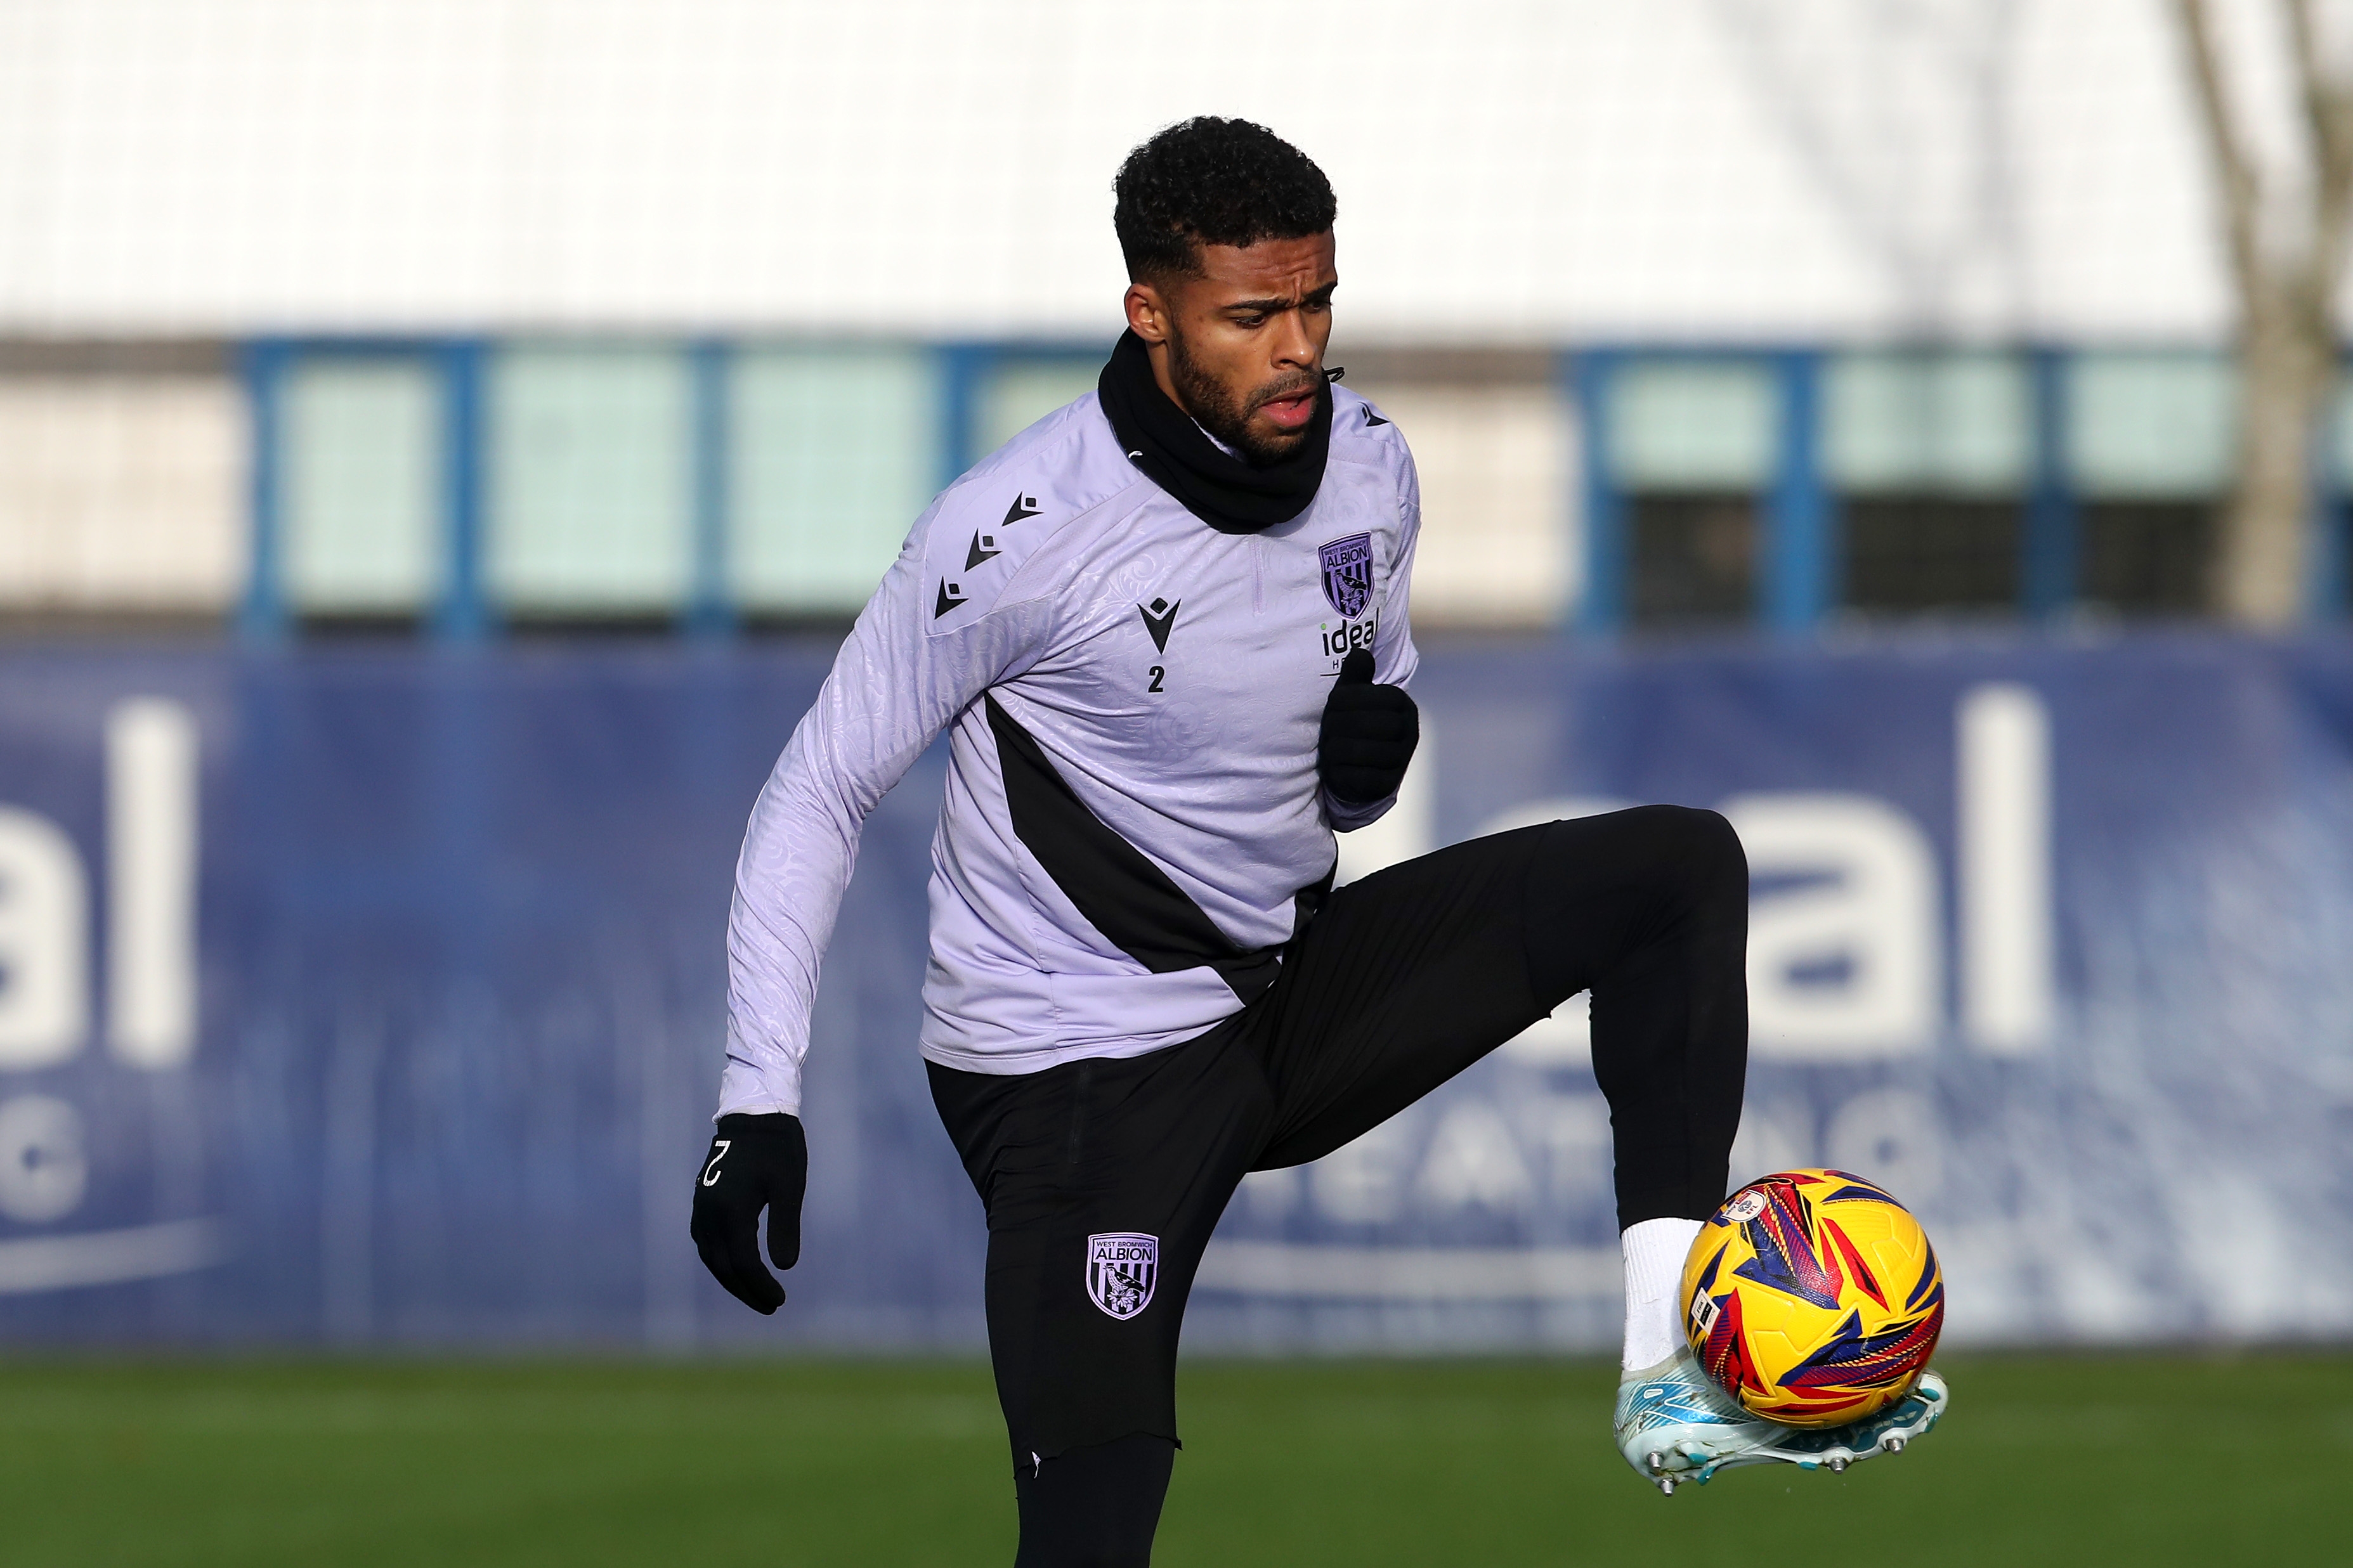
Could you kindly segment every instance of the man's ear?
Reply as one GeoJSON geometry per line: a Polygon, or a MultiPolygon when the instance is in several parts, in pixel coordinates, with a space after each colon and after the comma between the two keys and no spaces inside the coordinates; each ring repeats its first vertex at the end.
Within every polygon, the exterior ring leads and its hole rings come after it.
{"type": "Polygon", "coordinates": [[[1170,312],[1167,301],[1155,284],[1144,280],[1131,283],[1123,299],[1128,327],[1146,343],[1164,343],[1169,336],[1170,312]]]}

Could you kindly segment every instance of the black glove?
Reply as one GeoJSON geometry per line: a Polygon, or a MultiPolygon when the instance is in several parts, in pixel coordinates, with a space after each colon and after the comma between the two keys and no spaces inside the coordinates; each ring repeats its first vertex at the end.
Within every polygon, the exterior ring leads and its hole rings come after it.
{"type": "Polygon", "coordinates": [[[1322,715],[1317,770],[1324,789],[1336,800],[1350,805],[1368,805],[1388,797],[1398,791],[1419,741],[1418,708],[1403,688],[1373,682],[1374,658],[1362,647],[1346,656],[1322,715]]]}
{"type": "Polygon", "coordinates": [[[786,1298],[784,1289],[761,1263],[758,1255],[758,1215],[764,1207],[769,1210],[768,1253],[778,1269],[791,1269],[800,1250],[800,1214],[807,1176],[807,1149],[803,1126],[795,1115],[735,1113],[719,1118],[711,1149],[697,1178],[690,1230],[705,1268],[731,1293],[761,1314],[773,1314],[786,1298]]]}

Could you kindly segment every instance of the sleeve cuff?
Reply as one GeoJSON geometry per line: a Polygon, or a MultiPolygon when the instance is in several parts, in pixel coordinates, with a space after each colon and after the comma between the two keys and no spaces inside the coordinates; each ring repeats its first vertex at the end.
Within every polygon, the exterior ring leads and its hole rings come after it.
{"type": "Polygon", "coordinates": [[[797,1116],[800,1109],[799,1085],[797,1081],[783,1090],[739,1058],[731,1057],[723,1071],[719,1106],[712,1118],[732,1114],[779,1113],[797,1116]]]}
{"type": "Polygon", "coordinates": [[[1377,801],[1360,805],[1342,802],[1325,789],[1320,789],[1326,816],[1335,832],[1351,832],[1367,826],[1379,819],[1395,805],[1397,795],[1393,794],[1377,801]]]}

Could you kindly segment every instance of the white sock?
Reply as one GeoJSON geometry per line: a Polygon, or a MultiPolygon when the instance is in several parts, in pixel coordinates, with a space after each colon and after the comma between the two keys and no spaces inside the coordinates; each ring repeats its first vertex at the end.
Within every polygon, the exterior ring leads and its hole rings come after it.
{"type": "Polygon", "coordinates": [[[1678,1307],[1680,1283],[1687,1255],[1704,1222],[1679,1218],[1660,1218],[1639,1223],[1621,1233],[1625,1286],[1625,1325],[1621,1369],[1641,1371],[1667,1359],[1684,1342],[1678,1307]]]}

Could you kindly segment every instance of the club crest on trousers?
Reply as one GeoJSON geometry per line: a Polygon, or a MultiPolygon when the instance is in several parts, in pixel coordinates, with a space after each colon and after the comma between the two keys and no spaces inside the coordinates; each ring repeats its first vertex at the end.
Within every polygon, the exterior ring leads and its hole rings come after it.
{"type": "Polygon", "coordinates": [[[1372,595],[1374,582],[1373,546],[1370,533],[1359,533],[1323,544],[1319,552],[1322,583],[1326,600],[1344,619],[1353,620],[1363,613],[1372,595]]]}
{"type": "Polygon", "coordinates": [[[1155,1236],[1138,1233],[1103,1233],[1088,1237],[1084,1283],[1090,1299],[1099,1309],[1115,1320],[1130,1320],[1145,1310],[1152,1300],[1157,1278],[1158,1241],[1155,1236]]]}

